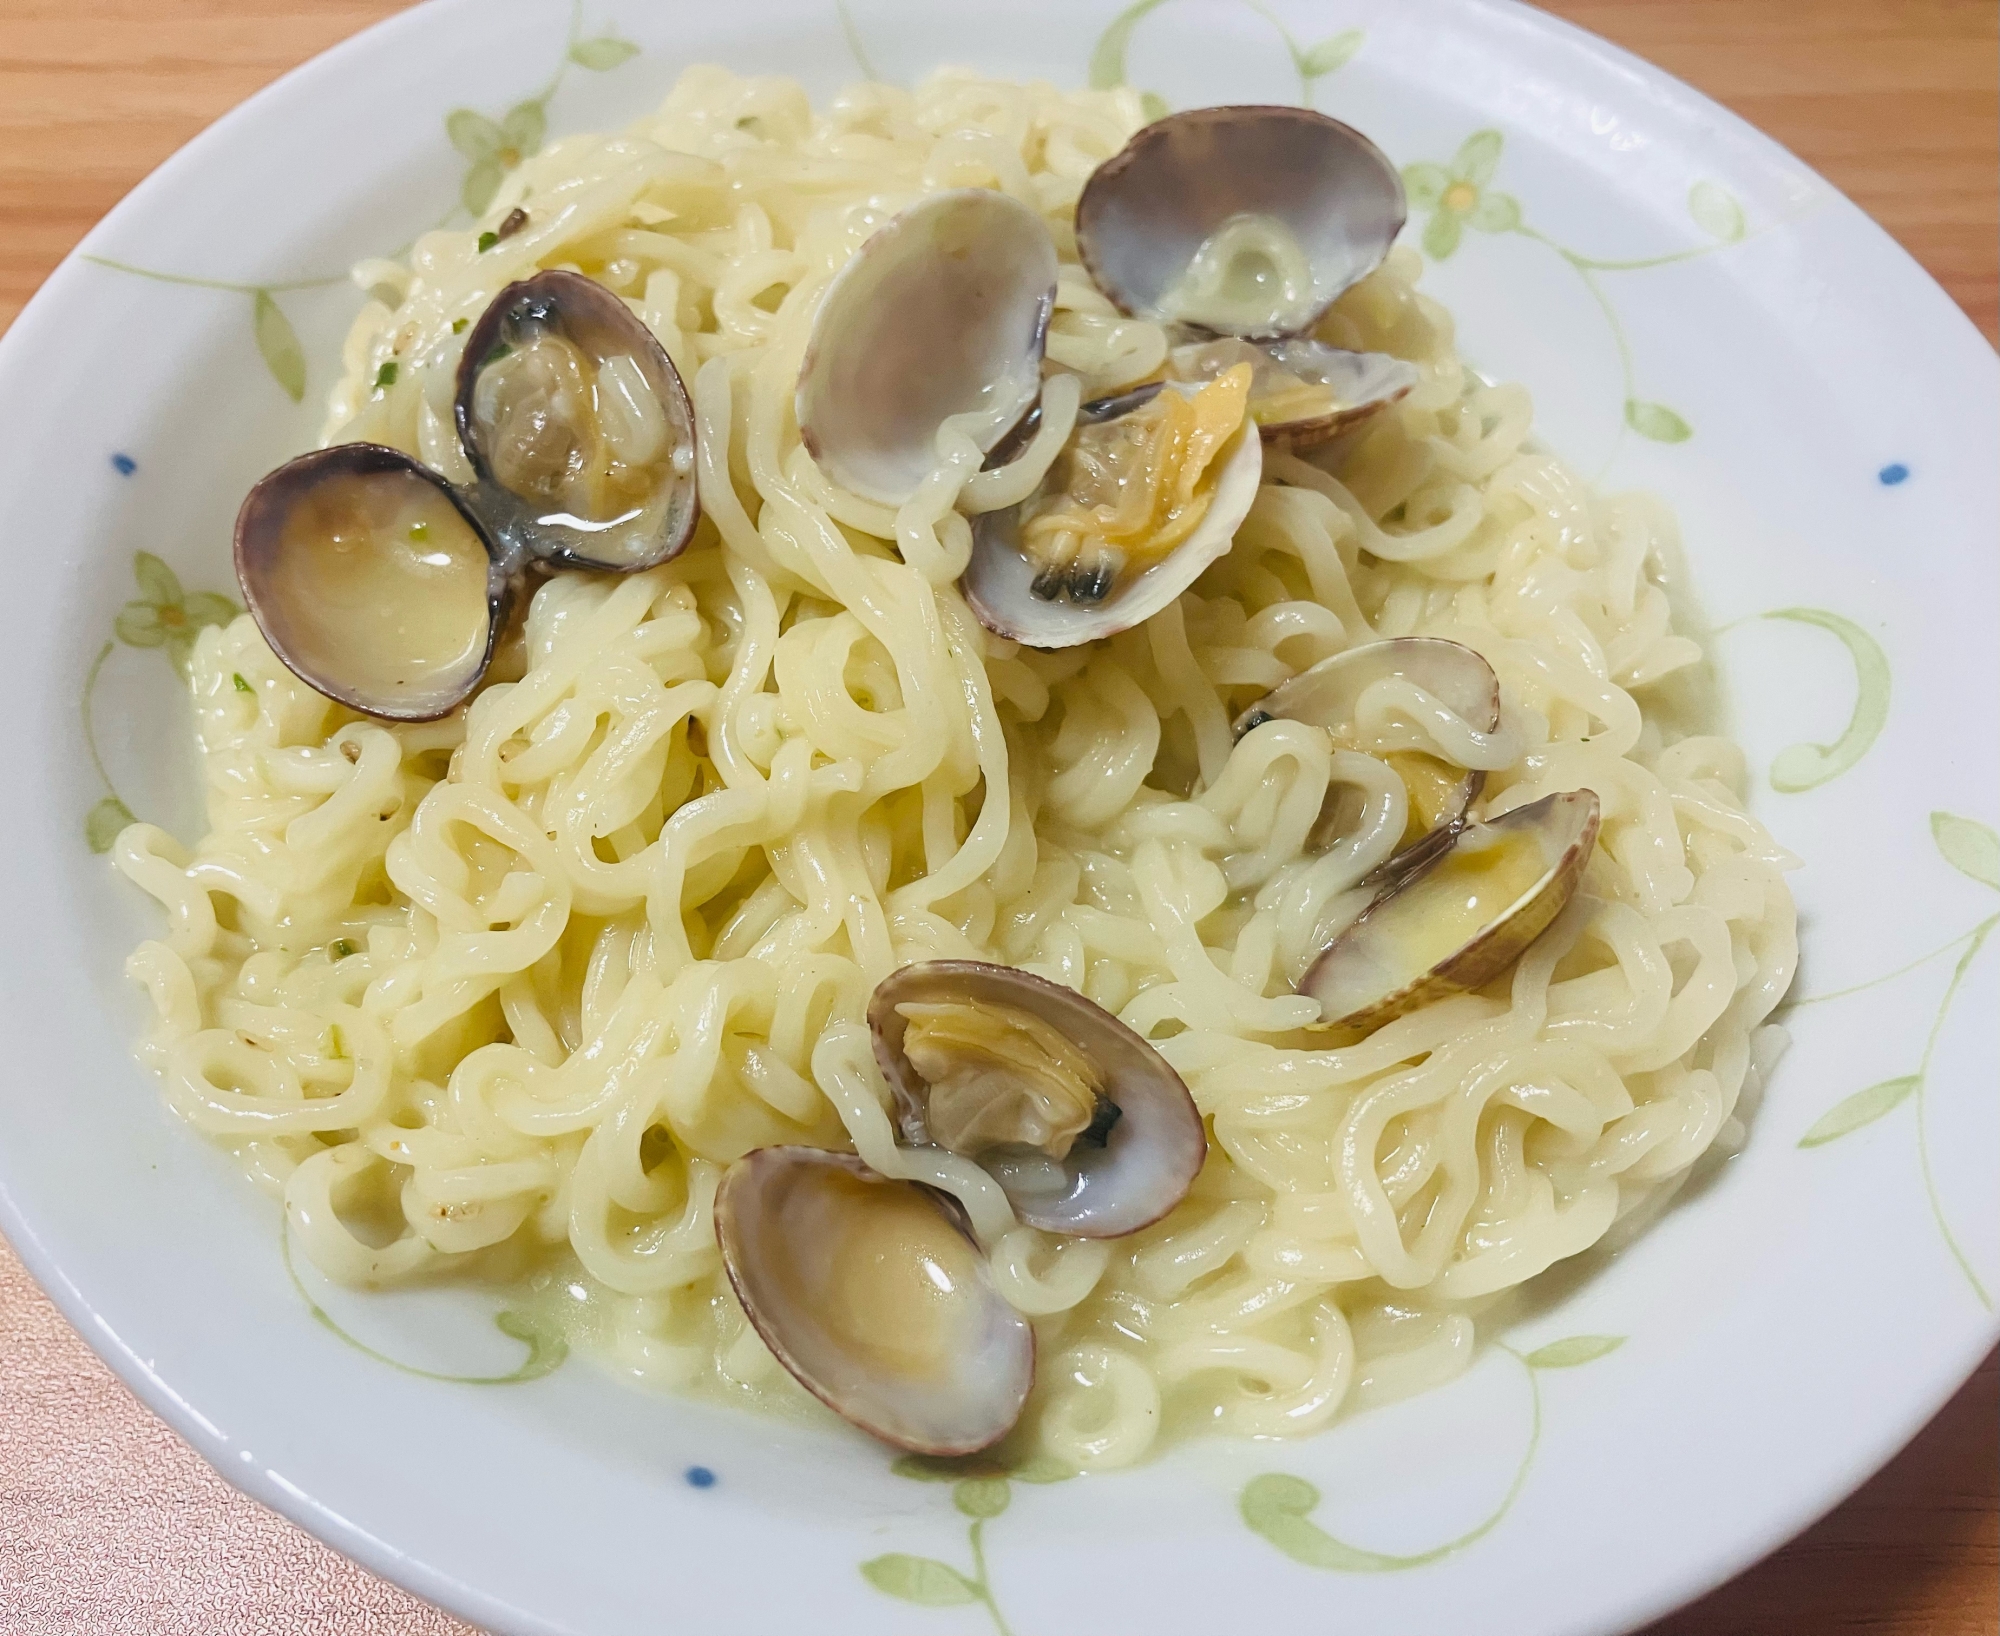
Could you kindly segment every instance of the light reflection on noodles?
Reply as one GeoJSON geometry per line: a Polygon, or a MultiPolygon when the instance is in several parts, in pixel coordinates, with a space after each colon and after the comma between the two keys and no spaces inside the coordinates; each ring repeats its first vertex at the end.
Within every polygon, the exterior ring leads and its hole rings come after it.
{"type": "Polygon", "coordinates": [[[746,1327],[720,1274],[710,1212],[720,1168],[762,1143],[852,1145],[872,1166],[959,1193],[1009,1298],[1035,1318],[1043,1364],[1030,1434],[1081,1467],[1132,1462],[1175,1427],[1290,1436],[1464,1369],[1477,1315],[1497,1294],[1652,1214],[1705,1152],[1740,1139],[1737,1115],[1783,1041],[1764,1021],[1790,981],[1796,949],[1784,854],[1741,808],[1736,747],[1689,729],[1701,649],[1675,626],[1673,523],[1644,498],[1602,498],[1529,440],[1528,395],[1469,373],[1408,249],[1345,295],[1315,333],[1330,344],[1414,360],[1422,383],[1364,431],[1302,460],[1275,448],[1235,550],[1147,625],[1047,656],[988,637],[953,590],[971,538],[954,498],[979,465],[969,439],[945,435],[943,469],[898,511],[832,489],[798,444],[791,391],[818,293],[887,212],[933,189],[992,184],[1042,211],[1065,258],[1049,356],[1093,397],[1145,377],[1168,338],[1114,310],[1075,268],[1069,213],[1084,179],[1141,121],[1137,98],[938,76],[915,93],[864,85],[816,118],[796,85],[698,69],[632,134],[568,139],[519,168],[492,207],[530,222],[482,256],[470,231],[420,240],[395,308],[371,302],[349,338],[331,429],[400,446],[459,476],[447,425],[455,323],[537,266],[610,267],[694,390],[704,522],[685,556],[634,578],[561,577],[534,595],[523,653],[457,719],[392,728],[334,708],[279,666],[249,619],[201,635],[193,678],[211,827],[192,851],[143,824],[120,837],[118,865],[168,909],[169,931],[131,959],[158,1012],[141,1048],[179,1110],[285,1197],[297,1244],[335,1277],[379,1283],[481,1257],[543,1280],[616,1367],[645,1379],[818,1414],[746,1327]],[[1487,774],[1486,815],[1565,789],[1597,791],[1604,832],[1577,899],[1507,977],[1331,1049],[1292,985],[1404,829],[1402,785],[1366,748],[1281,719],[1234,742],[1229,723],[1264,690],[1354,642],[1415,632],[1450,637],[1483,653],[1503,680],[1513,760],[1487,774]],[[900,962],[940,956],[1003,960],[1080,988],[1161,1046],[1212,1121],[1213,1152],[1190,1198],[1164,1222],[1127,1240],[1065,1243],[1018,1226],[991,1179],[956,1154],[899,1152],[861,1019],[871,987],[900,962]],[[1306,850],[1331,780],[1359,791],[1360,829],[1320,855],[1306,850]]]}

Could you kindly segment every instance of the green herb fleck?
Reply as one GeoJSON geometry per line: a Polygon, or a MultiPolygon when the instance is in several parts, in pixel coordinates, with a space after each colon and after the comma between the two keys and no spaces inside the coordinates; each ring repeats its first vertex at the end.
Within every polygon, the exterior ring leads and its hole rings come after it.
{"type": "Polygon", "coordinates": [[[424,521],[418,521],[411,524],[408,530],[408,538],[414,543],[424,543],[430,538],[430,528],[428,523],[424,521]]]}
{"type": "Polygon", "coordinates": [[[233,685],[238,692],[249,694],[254,694],[254,688],[240,672],[235,672],[233,676],[233,685]]]}
{"type": "Polygon", "coordinates": [[[398,363],[393,359],[383,363],[378,370],[373,383],[375,392],[382,392],[393,386],[396,382],[399,370],[398,363]]]}
{"type": "Polygon", "coordinates": [[[348,939],[342,938],[331,944],[329,951],[331,959],[336,962],[352,956],[358,952],[355,944],[348,939]]]}
{"type": "Polygon", "coordinates": [[[490,349],[481,361],[481,368],[487,367],[509,355],[513,349],[507,342],[498,342],[490,349]]]}
{"type": "Polygon", "coordinates": [[[469,319],[462,316],[453,320],[451,327],[451,333],[455,335],[462,334],[469,326],[469,319]]]}
{"type": "Polygon", "coordinates": [[[493,248],[499,241],[499,233],[490,230],[481,232],[478,238],[477,243],[478,252],[482,254],[493,248]]]}

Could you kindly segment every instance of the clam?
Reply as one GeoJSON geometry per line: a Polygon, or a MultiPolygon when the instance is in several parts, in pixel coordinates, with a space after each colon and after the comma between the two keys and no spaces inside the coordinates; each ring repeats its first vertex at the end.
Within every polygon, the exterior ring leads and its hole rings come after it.
{"type": "Polygon", "coordinates": [[[1110,635],[1148,619],[1178,597],[1208,565],[1226,553],[1256,497],[1262,473],[1261,442],[1247,413],[1252,369],[1242,365],[1205,384],[1159,383],[1089,405],[1037,494],[1018,506],[986,513],[975,519],[973,550],[960,587],[972,612],[989,630],[1037,649],[1065,648],[1110,635]]]}
{"type": "Polygon", "coordinates": [[[1203,1123],[1180,1077],[1155,1049],[1117,1019],[1075,991],[1014,968],[972,961],[941,960],[904,967],[878,984],[867,1011],[875,1057],[893,1091],[900,1133],[908,1144],[940,1146],[980,1164],[1006,1192],[1020,1221],[1043,1230],[1085,1237],[1121,1237],[1159,1220],[1184,1197],[1207,1156],[1203,1123]]]}
{"type": "MultiPolygon", "coordinates": [[[[1381,681],[1404,681],[1424,690],[1449,712],[1480,732],[1493,733],[1500,726],[1500,690],[1497,676],[1483,657],[1464,645],[1439,638],[1392,638],[1348,649],[1314,665],[1273,690],[1236,720],[1238,738],[1274,717],[1295,720],[1326,728],[1336,748],[1364,750],[1382,757],[1398,774],[1409,797],[1409,814],[1399,850],[1438,830],[1458,827],[1484,784],[1484,772],[1456,767],[1436,755],[1430,737],[1413,724],[1392,718],[1362,723],[1363,696],[1381,681]]],[[[1321,849],[1352,829],[1357,817],[1354,792],[1343,785],[1332,791],[1309,843],[1321,849]]]]}
{"type": "Polygon", "coordinates": [[[657,565],[685,548],[698,518],[693,412],[679,375],[654,336],[619,297],[582,274],[554,269],[503,288],[469,332],[459,366],[455,406],[458,434],[475,473],[476,502],[503,554],[579,568],[630,571],[657,565]]]}
{"type": "Polygon", "coordinates": [[[1253,367],[1250,414],[1266,442],[1285,438],[1296,448],[1316,445],[1405,396],[1420,382],[1418,366],[1386,354],[1352,352],[1302,337],[1257,343],[1232,336],[1180,344],[1169,353],[1168,366],[1174,380],[1197,382],[1213,379],[1240,362],[1253,367]]]}
{"type": "Polygon", "coordinates": [[[678,374],[653,336],[620,299],[582,274],[550,270],[503,288],[469,333],[457,380],[456,426],[476,478],[463,490],[394,448],[364,443],[334,445],[286,463],[253,486],[236,519],[235,562],[247,605],[279,659],[315,689],[363,713],[396,720],[434,720],[464,702],[484,675],[529,565],[629,572],[655,566],[686,547],[698,518],[693,413],[678,374]]]}
{"type": "Polygon", "coordinates": [[[1420,864],[1397,873],[1355,921],[1321,953],[1299,984],[1299,991],[1321,1002],[1321,1027],[1366,1030],[1449,994],[1477,988],[1509,967],[1554,920],[1574,893],[1600,828],[1596,793],[1583,790],[1549,796],[1484,823],[1467,826],[1420,864]]]}
{"type": "Polygon", "coordinates": [[[717,1190],[714,1208],[717,1237],[727,1275],[752,1325],[786,1369],[837,1414],[892,1445],[928,1455],[962,1455],[989,1447],[1016,1424],[1034,1379],[1034,1341],[1031,1326],[998,1292],[985,1257],[940,1195],[913,1182],[884,1178],[852,1156],[786,1145],[758,1150],[731,1166],[717,1190]]]}
{"type": "Polygon", "coordinates": [[[1033,209],[990,189],[966,188],[938,192],[905,209],[869,238],[828,285],[819,304],[797,382],[795,408],[804,446],[830,478],[853,493],[886,505],[900,505],[913,496],[938,463],[937,434],[947,421],[956,421],[984,455],[1039,397],[1043,351],[1057,284],[1057,254],[1047,229],[1033,209]]]}
{"type": "Polygon", "coordinates": [[[1216,334],[1269,340],[1311,329],[1341,293],[1380,264],[1406,220],[1406,198],[1394,164],[1364,135],[1325,115],[1293,107],[1227,106],[1191,110],[1152,122],[1092,174],[1077,201],[1075,227],[1079,255],[1099,288],[1125,312],[1163,322],[1189,324],[1216,334]]]}
{"type": "Polygon", "coordinates": [[[1079,255],[1100,289],[1124,311],[1178,327],[1193,338],[1174,348],[1167,363],[1171,379],[1202,382],[1243,361],[1253,365],[1252,414],[1264,436],[1309,447],[1405,396],[1421,378],[1415,365],[1386,355],[1348,352],[1305,337],[1338,296],[1381,263],[1406,219],[1406,199],[1396,170],[1372,142],[1346,125],[1305,109],[1238,105],[1194,110],[1149,124],[1090,177],[1078,201],[1075,221],[1079,255]]]}
{"type": "Polygon", "coordinates": [[[276,656],[311,687],[357,710],[393,720],[427,720],[446,714],[468,694],[483,674],[508,614],[515,583],[463,496],[427,467],[391,447],[361,443],[334,446],[295,458],[253,487],[236,520],[235,565],[246,602],[276,656]]]}

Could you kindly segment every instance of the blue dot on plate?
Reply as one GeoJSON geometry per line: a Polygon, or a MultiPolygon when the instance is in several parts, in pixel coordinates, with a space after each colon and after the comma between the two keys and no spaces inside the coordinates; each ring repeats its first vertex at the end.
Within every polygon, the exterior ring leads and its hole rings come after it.
{"type": "Polygon", "coordinates": [[[129,477],[137,471],[137,462],[130,456],[122,452],[116,452],[111,455],[111,464],[120,475],[129,477]]]}
{"type": "Polygon", "coordinates": [[[1886,465],[1878,472],[1878,480],[1885,486],[1896,486],[1906,481],[1911,474],[1908,465],[1898,462],[1886,465]]]}
{"type": "Polygon", "coordinates": [[[716,1474],[709,1468],[699,1465],[689,1466],[683,1475],[690,1486],[700,1489],[706,1489],[714,1486],[717,1481],[716,1474]]]}

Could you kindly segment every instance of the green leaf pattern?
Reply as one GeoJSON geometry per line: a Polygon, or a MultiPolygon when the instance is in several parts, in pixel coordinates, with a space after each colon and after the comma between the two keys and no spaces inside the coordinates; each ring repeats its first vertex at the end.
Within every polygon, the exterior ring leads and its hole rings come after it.
{"type": "Polygon", "coordinates": [[[1542,1423],[1540,1371],[1577,1367],[1603,1357],[1624,1344],[1622,1336],[1580,1335],[1549,1343],[1524,1356],[1503,1343],[1499,1347],[1522,1365],[1529,1387],[1532,1416],[1527,1444],[1509,1487],[1495,1510],[1470,1530],[1432,1549],[1412,1554],[1392,1554],[1357,1547],[1330,1534],[1310,1519],[1322,1499],[1319,1489],[1301,1477],[1279,1473],[1261,1475],[1246,1485],[1239,1499],[1239,1512],[1247,1526],[1297,1563],[1317,1570],[1354,1574],[1404,1571],[1434,1563],[1469,1547],[1499,1525],[1524,1486],[1538,1447],[1542,1423]]]}
{"type": "Polygon", "coordinates": [[[1574,1336],[1546,1344],[1528,1353],[1524,1361],[1533,1369],[1564,1369],[1576,1367],[1602,1358],[1622,1346],[1626,1338],[1622,1336],[1587,1334],[1574,1336]]]}
{"type": "Polygon", "coordinates": [[[1693,429],[1685,419],[1665,405],[1628,398],[1625,408],[1626,423],[1632,430],[1653,441],[1668,444],[1686,442],[1693,434],[1693,429]]]}
{"type": "Polygon", "coordinates": [[[1813,1125],[1798,1142],[1801,1148],[1818,1147],[1876,1121],[1908,1099],[1920,1085],[1920,1076],[1908,1075],[1883,1081],[1846,1097],[1813,1125]]]}
{"type": "Polygon", "coordinates": [[[258,289],[253,296],[253,328],[257,348],[269,372],[295,403],[303,401],[307,379],[307,368],[303,349],[291,323],[268,290],[258,289]]]}
{"type": "MultiPolygon", "coordinates": [[[[1277,31],[1298,79],[1301,105],[1311,107],[1318,81],[1341,69],[1365,45],[1365,30],[1352,27],[1309,44],[1301,44],[1275,13],[1256,0],[1246,0],[1247,7],[1277,31]]],[[[1165,4],[1167,0],[1135,0],[1112,18],[1097,39],[1087,64],[1087,84],[1094,90],[1114,89],[1128,85],[1127,59],[1134,32],[1144,19],[1165,4]]],[[[1141,103],[1148,120],[1159,119],[1171,110],[1165,100],[1150,90],[1141,90],[1141,103]]]]}
{"type": "Polygon", "coordinates": [[[1992,888],[2000,889],[2000,834],[1986,824],[1943,811],[1934,811],[1930,816],[1930,825],[1935,845],[1947,863],[1970,878],[1992,888]]]}
{"type": "Polygon", "coordinates": [[[610,34],[582,40],[576,37],[577,15],[573,12],[570,34],[556,71],[541,91],[514,104],[497,120],[470,108],[451,109],[443,121],[448,142],[468,163],[460,188],[460,205],[475,219],[486,215],[508,174],[540,151],[547,137],[547,108],[572,65],[597,74],[612,71],[639,54],[638,45],[610,34]]]}
{"type": "Polygon", "coordinates": [[[950,1566],[932,1559],[892,1552],[861,1563],[860,1572],[877,1591],[927,1608],[965,1605],[979,1600],[979,1593],[972,1583],[950,1566]]]}
{"type": "Polygon", "coordinates": [[[1013,1480],[1037,1484],[1056,1482],[1075,1475],[1072,1468],[1042,1453],[1020,1458],[990,1451],[958,1458],[905,1454],[889,1468],[895,1475],[923,1483],[950,1483],[953,1508],[969,1521],[966,1540],[972,1563],[970,1573],[933,1559],[891,1553],[859,1564],[864,1579],[882,1593],[930,1607],[980,1603],[998,1636],[1011,1636],[990,1582],[984,1546],[985,1524],[1003,1515],[1011,1505],[1013,1480]]]}
{"type": "Polygon", "coordinates": [[[1335,73],[1355,56],[1365,42],[1365,30],[1350,28],[1322,40],[1300,52],[1298,58],[1299,69],[1306,78],[1315,79],[1335,73]]]}
{"type": "Polygon", "coordinates": [[[1404,167],[1402,175],[1410,203],[1416,211],[1430,213],[1421,238],[1425,253],[1438,262],[1447,259],[1458,250],[1465,226],[1487,233],[1509,233],[1523,231],[1523,211],[1512,195],[1488,190],[1504,151],[1504,136],[1496,129],[1476,131],[1463,142],[1448,166],[1422,160],[1404,167]]]}
{"type": "Polygon", "coordinates": [[[578,66],[593,72],[607,72],[618,67],[638,54],[640,49],[636,44],[617,37],[605,36],[574,43],[569,49],[568,59],[578,66]]]}
{"type": "MultiPolygon", "coordinates": [[[[1985,945],[2000,926],[2000,913],[1995,913],[1939,949],[1882,978],[1856,985],[1826,999],[1862,992],[1957,948],[1962,951],[1937,1005],[1916,1072],[1884,1080],[1844,1097],[1810,1126],[1797,1142],[1801,1149],[1815,1149],[1874,1124],[1906,1103],[1913,1106],[1917,1154],[1926,1197],[1938,1233],[1977,1299],[1990,1311],[1993,1299],[1953,1229],[1931,1165],[1926,1103],[1932,1058],[1953,1002],[1985,945]]],[[[1933,840],[1943,861],[1977,883],[2000,890],[2000,834],[1982,821],[1936,810],[1929,816],[1933,840]]]]}
{"type": "Polygon", "coordinates": [[[103,796],[90,810],[85,821],[86,842],[92,853],[102,855],[110,851],[120,833],[137,819],[116,794],[103,796]]]}
{"type": "Polygon", "coordinates": [[[84,746],[106,792],[87,813],[84,825],[85,840],[93,853],[106,853],[123,827],[138,820],[112,783],[96,744],[93,709],[95,690],[104,665],[119,644],[139,650],[162,649],[184,682],[189,676],[192,649],[202,630],[231,622],[242,610],[232,599],[215,592],[186,592],[178,575],[160,556],[143,550],[134,554],[132,570],[137,596],[125,603],[113,618],[114,641],[106,643],[86,674],[80,705],[84,746]]]}
{"type": "Polygon", "coordinates": [[[1711,180],[1703,180],[1694,184],[1689,193],[1688,204],[1690,216],[1702,230],[1721,242],[1732,243],[1739,241],[1745,236],[1747,223],[1742,205],[1732,193],[1720,184],[1711,180]]]}

